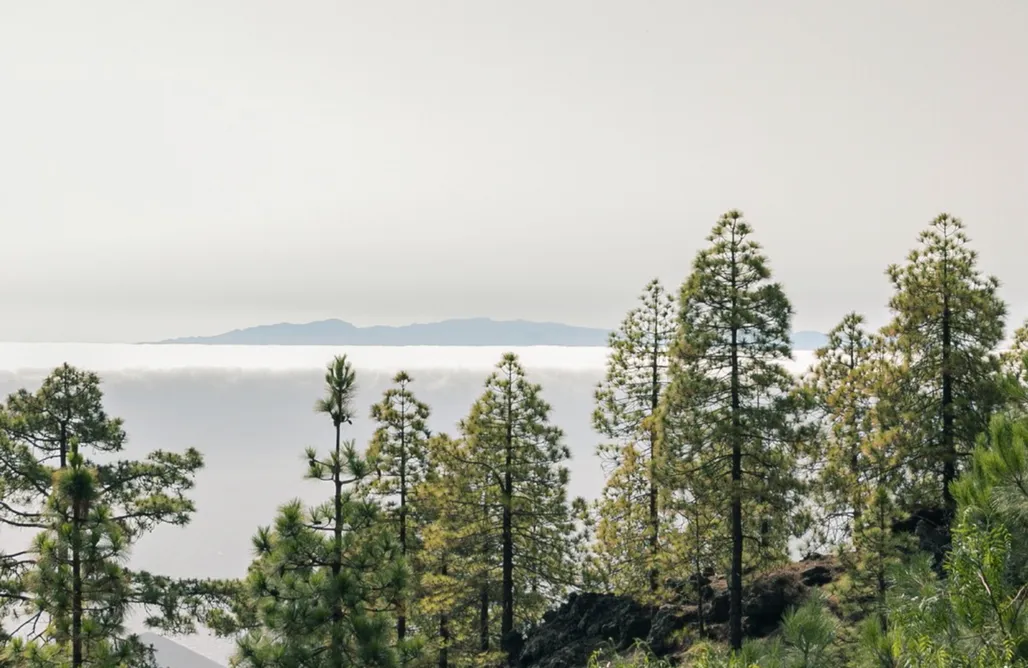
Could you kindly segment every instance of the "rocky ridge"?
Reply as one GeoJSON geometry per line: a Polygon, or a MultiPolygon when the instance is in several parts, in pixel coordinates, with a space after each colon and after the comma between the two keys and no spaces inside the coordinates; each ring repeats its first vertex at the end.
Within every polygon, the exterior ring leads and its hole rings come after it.
{"type": "MultiPolygon", "coordinates": [[[[699,583],[693,577],[682,585],[692,596],[683,596],[682,602],[655,606],[646,605],[624,596],[594,593],[575,593],[558,608],[547,613],[542,622],[523,637],[507,638],[505,644],[516,658],[513,664],[522,668],[580,668],[587,665],[590,657],[597,650],[626,651],[641,642],[658,656],[674,655],[685,650],[694,642],[702,638],[721,640],[727,639],[729,602],[727,582],[723,576],[700,576],[699,583]],[[700,607],[696,603],[697,584],[703,593],[702,628],[700,607]]],[[[773,632],[787,611],[803,602],[811,590],[833,582],[843,570],[835,559],[816,556],[757,575],[747,587],[744,597],[744,629],[748,637],[763,637],[773,632]]]]}

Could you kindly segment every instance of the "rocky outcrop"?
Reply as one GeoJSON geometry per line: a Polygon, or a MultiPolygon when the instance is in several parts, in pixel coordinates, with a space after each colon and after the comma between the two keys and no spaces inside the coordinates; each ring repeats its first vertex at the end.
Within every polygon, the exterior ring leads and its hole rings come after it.
{"type": "MultiPolygon", "coordinates": [[[[728,590],[724,577],[702,577],[701,588],[704,593],[702,634],[700,630],[701,612],[696,600],[694,581],[685,583],[681,600],[660,606],[648,606],[623,596],[592,593],[573,594],[560,608],[548,612],[541,624],[530,631],[521,642],[521,650],[513,664],[523,668],[580,668],[586,665],[591,655],[598,650],[623,652],[641,641],[657,655],[667,655],[682,651],[698,638],[726,639],[729,605],[728,590]]],[[[744,627],[748,636],[765,637],[776,628],[787,610],[802,603],[811,589],[828,584],[839,576],[842,567],[833,559],[819,557],[771,570],[755,577],[744,593],[744,627]]]]}
{"type": "Polygon", "coordinates": [[[618,651],[626,649],[638,639],[648,637],[656,610],[626,597],[593,593],[574,593],[559,609],[550,611],[545,615],[542,623],[528,634],[517,665],[550,668],[585,666],[591,654],[598,648],[611,645],[618,651]]]}

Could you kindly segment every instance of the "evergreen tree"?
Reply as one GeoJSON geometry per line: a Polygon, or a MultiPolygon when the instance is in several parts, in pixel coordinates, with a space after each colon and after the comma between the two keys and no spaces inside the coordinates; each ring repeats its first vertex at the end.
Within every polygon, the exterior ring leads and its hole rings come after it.
{"type": "Polygon", "coordinates": [[[720,509],[727,507],[731,534],[730,605],[730,640],[734,650],[742,646],[742,586],[745,542],[748,538],[758,559],[783,559],[792,527],[787,523],[797,502],[799,484],[795,475],[793,429],[796,410],[791,377],[781,363],[791,357],[789,333],[792,309],[780,285],[772,282],[768,264],[740,211],[731,211],[723,215],[708,238],[711,246],[699,252],[681,292],[679,334],[672,351],[671,384],[666,395],[664,429],[668,458],[679,461],[681,486],[688,491],[690,480],[707,479],[701,488],[710,495],[704,500],[693,494],[694,502],[720,509]]]}
{"type": "MultiPolygon", "coordinates": [[[[504,355],[463,425],[462,449],[454,455],[464,474],[482,488],[478,490],[482,504],[482,528],[488,532],[483,538],[485,547],[499,547],[499,554],[484,555],[500,570],[500,635],[506,652],[513,633],[520,626],[536,621],[549,603],[559,597],[574,579],[575,529],[571,507],[567,498],[568,470],[562,465],[570,456],[559,429],[549,423],[550,406],[541,399],[539,386],[529,382],[516,356],[509,353],[504,355]]],[[[482,591],[483,617],[487,611],[486,598],[491,592],[485,587],[482,591]]]]}
{"type": "Polygon", "coordinates": [[[808,394],[819,429],[811,443],[814,447],[811,459],[816,468],[811,501],[819,514],[815,526],[816,539],[822,543],[838,543],[853,536],[853,525],[859,521],[864,505],[868,470],[864,460],[863,449],[869,437],[868,420],[874,398],[868,386],[863,382],[871,346],[871,339],[864,327],[864,317],[850,312],[829,332],[827,344],[815,351],[815,361],[803,381],[802,390],[808,394]]]}
{"type": "Polygon", "coordinates": [[[940,578],[927,559],[918,557],[906,568],[890,592],[891,650],[887,656],[897,665],[967,668],[1028,666],[1028,608],[1024,604],[1028,574],[1028,494],[1023,483],[1028,475],[1028,423],[998,414],[991,422],[989,438],[972,453],[972,464],[951,488],[958,505],[953,532],[953,544],[944,561],[945,578],[940,578]]]}
{"type": "Polygon", "coordinates": [[[895,316],[886,331],[894,343],[896,354],[906,368],[903,389],[904,397],[906,462],[915,485],[908,495],[908,502],[923,503],[926,497],[935,496],[951,514],[956,505],[950,489],[979,434],[986,431],[991,415],[1001,406],[1003,398],[998,377],[999,363],[994,351],[1003,337],[1006,307],[997,295],[998,279],[983,276],[977,266],[977,253],[971,248],[961,220],[942,213],[919,237],[920,247],[910,253],[905,264],[891,266],[887,272],[895,290],[889,305],[895,316]]]}
{"type": "Polygon", "coordinates": [[[10,642],[4,660],[14,664],[46,659],[49,665],[81,666],[118,660],[128,666],[147,665],[150,652],[122,628],[130,607],[139,606],[148,611],[147,625],[172,631],[191,632],[196,620],[203,620],[235,592],[231,583],[195,580],[173,580],[124,567],[131,545],[160,524],[186,525],[195,507],[186,495],[203,463],[200,454],[191,448],[180,454],[156,451],[141,461],[116,459],[126,442],[122,421],[105,414],[99,376],[64,365],[52,371],[35,394],[23,389],[10,396],[0,411],[0,488],[3,492],[0,524],[39,532],[27,553],[6,556],[4,588],[19,605],[14,611],[23,621],[20,628],[42,628],[31,642],[10,642]]]}
{"type": "Polygon", "coordinates": [[[245,582],[248,612],[239,626],[250,627],[239,643],[234,665],[256,668],[267,666],[303,666],[307,668],[341,668],[345,666],[394,666],[398,660],[390,642],[392,620],[389,611],[405,585],[406,568],[393,533],[384,522],[379,505],[367,495],[367,485],[359,485],[372,474],[368,460],[357,453],[352,441],[342,442],[341,426],[352,422],[352,399],[356,389],[354,370],[344,355],[330,362],[326,375],[326,396],[316,403],[316,410],[329,416],[334,428],[334,446],[324,458],[313,449],[307,449],[308,477],[332,486],[332,498],[321,506],[305,510],[298,500],[285,504],[280,510],[273,527],[260,528],[253,540],[257,555],[245,582]]]}
{"type": "Polygon", "coordinates": [[[590,508],[585,520],[595,534],[585,564],[589,587],[609,592],[641,596],[650,593],[650,577],[656,566],[667,554],[668,540],[664,540],[664,545],[660,552],[654,552],[651,541],[639,538],[652,535],[649,501],[651,475],[649,467],[636,447],[629,445],[622,448],[619,462],[607,477],[601,496],[590,508]]]}
{"type": "Polygon", "coordinates": [[[903,372],[892,357],[888,342],[879,335],[869,339],[862,362],[850,375],[846,390],[856,399],[846,401],[855,405],[854,414],[860,417],[852,423],[853,430],[861,436],[857,465],[858,474],[845,489],[852,490],[855,507],[850,537],[852,552],[843,554],[843,564],[850,569],[852,589],[846,598],[856,602],[861,613],[875,612],[884,626],[887,622],[886,597],[889,573],[904,553],[913,550],[908,537],[896,534],[892,527],[904,516],[897,503],[896,490],[901,486],[902,476],[900,437],[902,433],[901,410],[904,398],[897,391],[901,386],[899,379],[903,372]]]}
{"type": "Polygon", "coordinates": [[[463,463],[467,460],[466,445],[442,433],[431,437],[428,446],[432,468],[417,490],[427,521],[423,533],[423,549],[420,554],[422,581],[422,597],[417,603],[425,616],[435,616],[438,630],[430,641],[436,649],[437,667],[444,668],[450,666],[493,665],[502,659],[491,642],[490,621],[495,596],[493,560],[494,552],[490,538],[494,531],[489,506],[484,501],[488,481],[484,475],[468,475],[463,463]]]}
{"type": "MultiPolygon", "coordinates": [[[[401,553],[411,567],[417,564],[416,556],[422,539],[420,530],[425,520],[424,513],[415,493],[430,471],[427,447],[429,436],[427,422],[430,412],[427,405],[418,401],[409,388],[412,378],[402,370],[394,378],[395,387],[388,389],[380,402],[371,408],[371,417],[378,425],[371,442],[368,455],[375,465],[378,478],[373,484],[373,490],[387,500],[387,515],[395,524],[401,553]]],[[[397,601],[397,638],[402,645],[406,637],[408,609],[407,600],[397,601]]],[[[415,569],[413,586],[416,593],[417,573],[415,569]]]]}
{"type": "Polygon", "coordinates": [[[613,587],[620,592],[642,593],[647,588],[654,594],[658,589],[662,515],[660,505],[662,491],[657,470],[660,460],[657,425],[654,418],[668,381],[668,353],[677,327],[674,301],[656,279],[647,284],[639,305],[628,313],[618,330],[610,335],[606,376],[597,389],[593,425],[598,432],[610,440],[599,447],[598,452],[608,466],[609,474],[598,509],[599,517],[596,551],[599,560],[607,563],[605,570],[614,578],[613,587]],[[647,537],[645,548],[639,545],[639,535],[647,537]]]}
{"type": "Polygon", "coordinates": [[[898,429],[902,424],[896,410],[904,398],[896,392],[902,372],[883,337],[869,334],[863,327],[864,317],[850,312],[829,334],[828,344],[815,352],[816,360],[801,385],[814,410],[819,430],[810,442],[815,467],[811,501],[816,513],[813,536],[818,547],[835,544],[850,575],[839,595],[844,604],[856,607],[855,615],[874,613],[886,621],[885,599],[888,573],[909,544],[891,528],[903,516],[898,506],[895,491],[902,479],[897,441],[898,429]]]}

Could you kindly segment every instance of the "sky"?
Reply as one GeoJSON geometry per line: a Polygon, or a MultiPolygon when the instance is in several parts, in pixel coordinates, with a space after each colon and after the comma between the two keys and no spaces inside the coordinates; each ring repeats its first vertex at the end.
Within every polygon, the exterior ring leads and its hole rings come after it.
{"type": "Polygon", "coordinates": [[[677,288],[719,214],[736,207],[746,214],[795,306],[795,329],[827,329],[851,309],[883,323],[889,286],[883,271],[915,245],[918,232],[943,210],[964,219],[985,270],[1001,277],[1013,325],[1028,316],[1028,40],[1028,3],[1023,0],[837,0],[519,0],[381,0],[0,1],[0,341],[130,341],[214,333],[257,324],[338,317],[363,326],[464,317],[524,318],[612,328],[652,276],[677,288]]]}

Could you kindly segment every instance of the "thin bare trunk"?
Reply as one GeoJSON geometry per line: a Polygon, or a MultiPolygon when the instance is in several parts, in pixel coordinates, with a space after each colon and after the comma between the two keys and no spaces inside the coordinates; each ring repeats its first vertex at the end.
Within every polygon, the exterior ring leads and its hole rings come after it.
{"type": "Polygon", "coordinates": [[[732,561],[731,569],[730,592],[729,634],[732,649],[741,650],[743,641],[742,624],[742,594],[743,538],[741,495],[742,469],[742,439],[740,417],[740,393],[739,326],[736,312],[737,268],[734,248],[731,257],[732,264],[731,287],[732,292],[730,369],[731,419],[731,435],[732,457],[731,474],[732,486],[731,509],[732,561]]]}
{"type": "MultiPolygon", "coordinates": [[[[343,532],[342,511],[342,483],[340,467],[341,445],[341,423],[336,423],[335,428],[335,455],[333,475],[333,480],[335,489],[334,498],[334,544],[331,569],[334,581],[338,581],[342,566],[342,536],[343,532]]],[[[335,596],[333,601],[332,612],[333,627],[331,631],[330,651],[333,668],[342,668],[344,664],[343,649],[341,645],[340,627],[343,619],[343,604],[339,597],[335,596]]]]}

